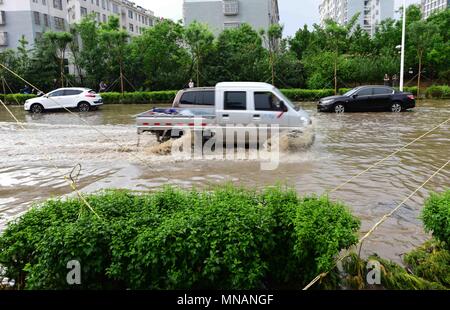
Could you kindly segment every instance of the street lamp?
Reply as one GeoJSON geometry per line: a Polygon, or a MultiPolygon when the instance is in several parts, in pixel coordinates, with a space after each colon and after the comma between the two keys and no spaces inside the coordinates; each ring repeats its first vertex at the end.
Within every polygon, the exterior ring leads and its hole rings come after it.
{"type": "Polygon", "coordinates": [[[404,87],[404,70],[405,56],[405,52],[406,32],[406,0],[403,0],[403,16],[402,31],[402,35],[401,54],[401,59],[400,78],[400,91],[403,91],[404,87]]]}

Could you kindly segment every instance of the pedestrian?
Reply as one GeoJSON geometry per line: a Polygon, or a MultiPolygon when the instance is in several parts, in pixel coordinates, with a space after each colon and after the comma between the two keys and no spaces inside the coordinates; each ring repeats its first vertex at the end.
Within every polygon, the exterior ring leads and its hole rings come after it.
{"type": "Polygon", "coordinates": [[[394,74],[393,78],[392,76],[392,81],[393,87],[398,87],[398,78],[397,74],[394,74]]]}
{"type": "Polygon", "coordinates": [[[189,88],[194,88],[195,86],[195,85],[192,79],[190,79],[189,85],[188,83],[189,88]]]}
{"type": "Polygon", "coordinates": [[[105,92],[107,89],[107,84],[103,81],[101,81],[99,85],[99,93],[105,92]]]}
{"type": "Polygon", "coordinates": [[[25,85],[23,89],[20,90],[20,93],[23,94],[32,94],[32,91],[30,87],[28,86],[30,85],[25,85]]]}
{"type": "Polygon", "coordinates": [[[390,80],[390,78],[388,74],[385,74],[384,79],[384,84],[385,86],[389,86],[390,80]]]}

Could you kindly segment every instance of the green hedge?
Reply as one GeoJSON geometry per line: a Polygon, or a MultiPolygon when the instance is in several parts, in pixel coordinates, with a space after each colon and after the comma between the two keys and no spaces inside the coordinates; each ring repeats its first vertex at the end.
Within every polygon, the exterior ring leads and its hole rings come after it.
{"type": "Polygon", "coordinates": [[[445,243],[450,251],[450,189],[445,192],[441,194],[432,194],[425,204],[425,207],[422,212],[422,217],[426,231],[432,233],[435,238],[445,243]]]}
{"type": "Polygon", "coordinates": [[[120,93],[102,93],[101,95],[104,100],[104,104],[136,104],[159,103],[172,103],[178,91],[157,91],[155,92],[136,92],[124,93],[124,96],[120,93]]]}
{"type": "Polygon", "coordinates": [[[450,86],[445,85],[443,86],[433,86],[429,87],[426,91],[426,96],[427,98],[444,99],[450,99],[450,86]]]}
{"type": "Polygon", "coordinates": [[[24,104],[26,100],[31,99],[37,97],[34,95],[14,94],[8,94],[6,95],[0,95],[0,98],[6,102],[8,104],[24,104]]]}
{"type": "MultiPolygon", "coordinates": [[[[105,104],[138,104],[161,103],[172,103],[177,93],[174,89],[170,91],[140,92],[130,92],[122,94],[120,93],[102,93],[105,104]]],[[[332,89],[317,90],[299,89],[282,89],[281,91],[289,98],[294,101],[316,101],[321,98],[334,95],[334,90],[332,89]]],[[[434,99],[450,99],[450,86],[432,86],[426,90],[427,98],[434,99]]],[[[23,103],[28,99],[35,97],[34,95],[28,95],[10,94],[5,96],[4,96],[6,103],[11,104],[23,103]]],[[[410,92],[417,96],[417,87],[406,87],[405,91],[410,92]]],[[[343,94],[351,89],[347,88],[343,88],[339,90],[339,94],[343,94]]]]}
{"type": "MultiPolygon", "coordinates": [[[[82,284],[78,288],[89,289],[240,289],[301,288],[318,274],[332,267],[334,260],[341,250],[355,244],[360,223],[342,204],[330,202],[328,198],[298,197],[294,191],[271,187],[261,192],[251,191],[229,185],[206,192],[184,191],[167,188],[155,193],[139,195],[124,191],[111,191],[90,196],[86,198],[100,217],[100,220],[77,199],[51,200],[25,214],[16,223],[11,223],[0,237],[0,265],[7,267],[7,277],[15,279],[21,289],[67,289],[66,277],[68,270],[66,264],[73,259],[81,263],[82,284]]],[[[328,284],[337,287],[337,277],[327,277],[328,284]]]]}

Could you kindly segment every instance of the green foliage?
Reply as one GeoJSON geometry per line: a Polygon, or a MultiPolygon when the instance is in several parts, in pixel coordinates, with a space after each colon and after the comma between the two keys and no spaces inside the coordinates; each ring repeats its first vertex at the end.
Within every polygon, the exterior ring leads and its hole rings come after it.
{"type": "MultiPolygon", "coordinates": [[[[170,90],[168,91],[140,92],[126,92],[123,94],[115,92],[100,93],[103,99],[105,104],[138,104],[161,103],[172,103],[178,91],[174,90],[170,90]]],[[[297,102],[302,101],[316,101],[321,98],[334,95],[334,89],[302,89],[290,88],[288,89],[281,89],[282,93],[292,100],[297,102]]],[[[450,98],[450,88],[447,86],[431,86],[427,91],[427,97],[431,99],[446,99],[450,98]]],[[[6,104],[23,104],[28,99],[34,98],[36,95],[12,94],[8,94],[4,96],[6,104]]],[[[417,93],[417,87],[405,87],[404,91],[413,93],[415,96],[417,93]]],[[[343,94],[350,90],[349,88],[339,88],[339,94],[343,94]]]]}
{"type": "Polygon", "coordinates": [[[341,250],[356,243],[359,223],[342,204],[333,203],[326,198],[298,197],[294,191],[272,188],[257,192],[234,187],[230,185],[205,192],[185,191],[168,188],[152,194],[134,194],[124,191],[111,191],[86,197],[100,218],[97,218],[79,199],[51,200],[30,211],[8,227],[0,238],[0,264],[7,268],[7,276],[16,280],[20,288],[31,289],[66,289],[67,261],[77,260],[81,263],[82,281],[81,289],[253,289],[291,287],[300,288],[318,273],[326,270],[341,250]]]}
{"type": "Polygon", "coordinates": [[[102,93],[101,95],[104,100],[104,104],[137,104],[160,103],[172,103],[176,95],[177,91],[159,91],[157,92],[134,92],[121,94],[122,93],[102,93]]]}
{"type": "MultiPolygon", "coordinates": [[[[402,20],[385,19],[379,24],[372,37],[357,24],[358,16],[353,16],[345,26],[327,20],[323,26],[315,25],[310,29],[306,26],[298,30],[293,38],[282,38],[283,29],[282,25],[273,25],[268,29],[259,32],[246,23],[235,29],[227,29],[215,38],[206,26],[195,22],[187,26],[167,20],[158,21],[155,25],[144,30],[140,36],[129,37],[126,31],[121,28],[118,17],[113,16],[105,23],[97,22],[94,14],[90,14],[65,32],[48,32],[34,42],[28,42],[22,37],[17,50],[0,51],[0,60],[27,80],[45,92],[61,85],[62,58],[68,55],[70,63],[74,65],[76,76],[64,76],[64,85],[82,86],[97,89],[100,82],[104,81],[112,91],[138,91],[153,91],[185,88],[190,79],[196,80],[198,86],[212,86],[221,81],[247,81],[272,82],[276,87],[293,88],[326,89],[358,86],[365,84],[382,84],[384,75],[399,75],[400,59],[397,47],[401,41],[402,20]]],[[[407,21],[408,37],[406,49],[406,68],[412,70],[413,74],[405,73],[405,80],[415,84],[414,76],[419,72],[428,81],[438,84],[448,84],[450,77],[449,10],[443,10],[422,21],[420,7],[412,5],[407,8],[407,21]]],[[[10,74],[3,73],[14,93],[24,87],[23,82],[10,74]]]]}
{"type": "Polygon", "coordinates": [[[375,255],[370,257],[366,260],[360,259],[356,253],[353,253],[343,260],[343,268],[345,273],[343,282],[345,286],[351,289],[373,289],[373,288],[393,290],[444,290],[447,288],[440,283],[432,281],[410,273],[401,266],[393,262],[381,258],[375,255]],[[372,286],[367,284],[368,264],[369,261],[375,261],[379,263],[381,268],[381,284],[372,286]]]}
{"type": "Polygon", "coordinates": [[[10,104],[24,104],[26,100],[31,99],[36,97],[35,95],[21,94],[9,94],[5,96],[5,103],[10,104]]]}
{"type": "Polygon", "coordinates": [[[444,243],[436,240],[430,240],[420,247],[404,256],[404,261],[409,269],[416,275],[429,281],[438,283],[450,289],[450,252],[444,243]]]}
{"type": "Polygon", "coordinates": [[[450,99],[450,88],[448,85],[445,85],[441,86],[433,86],[429,87],[426,91],[426,96],[427,98],[444,99],[450,99]]]}
{"type": "Polygon", "coordinates": [[[448,190],[441,194],[432,194],[425,204],[425,207],[422,212],[422,217],[426,231],[432,233],[435,238],[445,243],[446,243],[447,249],[450,249],[450,190],[448,190]]]}

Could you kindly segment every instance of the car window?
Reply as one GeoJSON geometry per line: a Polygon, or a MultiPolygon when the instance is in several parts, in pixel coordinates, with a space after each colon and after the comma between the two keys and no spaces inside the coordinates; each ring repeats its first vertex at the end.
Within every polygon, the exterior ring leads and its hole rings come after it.
{"type": "Polygon", "coordinates": [[[194,105],[196,101],[196,92],[187,92],[183,94],[181,98],[180,103],[186,105],[194,105]]]}
{"type": "Polygon", "coordinates": [[[213,91],[206,91],[198,93],[203,95],[197,97],[197,101],[201,101],[198,104],[202,105],[213,106],[215,105],[215,92],[213,91]]]}
{"type": "Polygon", "coordinates": [[[393,90],[389,88],[374,88],[374,95],[379,95],[392,94],[393,92],[393,90]]]}
{"type": "Polygon", "coordinates": [[[256,111],[283,111],[282,107],[281,102],[273,93],[269,92],[255,92],[254,94],[255,108],[256,111]]]}
{"type": "Polygon", "coordinates": [[[48,97],[55,97],[64,96],[64,90],[57,90],[59,91],[55,91],[49,94],[48,97]]]}
{"type": "Polygon", "coordinates": [[[64,92],[64,96],[72,96],[81,94],[83,92],[80,90],[65,90],[64,92]]]}
{"type": "Polygon", "coordinates": [[[246,110],[247,108],[246,96],[246,92],[225,92],[224,107],[225,110],[246,110]]]}
{"type": "Polygon", "coordinates": [[[372,95],[372,88],[365,88],[363,89],[358,92],[358,96],[368,96],[372,95]]]}

